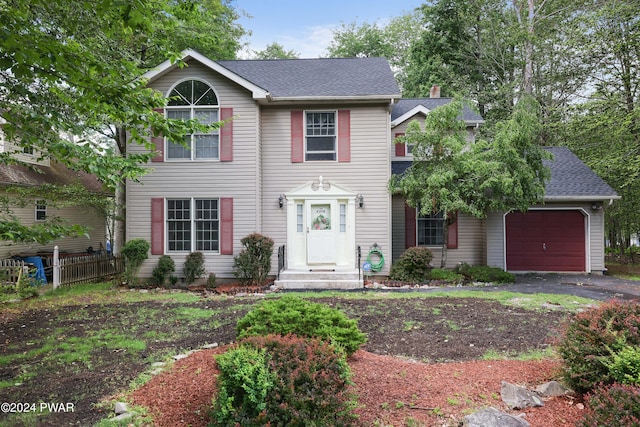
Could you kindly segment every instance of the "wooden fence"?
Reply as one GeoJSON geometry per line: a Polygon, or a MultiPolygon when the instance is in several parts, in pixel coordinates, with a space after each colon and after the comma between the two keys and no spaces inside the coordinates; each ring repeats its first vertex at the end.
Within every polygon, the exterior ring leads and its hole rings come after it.
{"type": "Polygon", "coordinates": [[[25,262],[21,260],[13,259],[0,259],[0,283],[8,285],[14,285],[18,282],[19,272],[25,267],[25,262]]]}
{"type": "MultiPolygon", "coordinates": [[[[54,253],[41,256],[44,273],[48,281],[52,281],[54,288],[58,286],[92,282],[105,279],[111,276],[121,274],[124,270],[124,263],[121,257],[112,256],[108,254],[96,254],[58,255],[56,250],[54,253]]],[[[0,260],[0,277],[4,283],[13,284],[17,282],[19,269],[28,264],[21,260],[11,259],[0,260]]]]}
{"type": "Polygon", "coordinates": [[[56,283],[56,267],[55,260],[52,260],[54,287],[62,285],[67,285],[90,282],[107,278],[108,277],[122,273],[124,270],[124,264],[122,258],[105,254],[101,255],[77,256],[59,258],[59,283],[56,283]]]}

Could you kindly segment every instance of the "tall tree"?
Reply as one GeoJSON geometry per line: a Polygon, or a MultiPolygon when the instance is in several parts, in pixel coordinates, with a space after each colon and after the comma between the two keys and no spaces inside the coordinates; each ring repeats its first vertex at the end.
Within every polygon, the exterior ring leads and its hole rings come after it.
{"type": "Polygon", "coordinates": [[[391,19],[384,25],[373,24],[365,22],[359,25],[354,22],[342,25],[341,28],[333,31],[333,39],[326,51],[328,57],[384,57],[388,59],[400,85],[404,80],[404,69],[407,62],[410,47],[420,34],[421,26],[420,13],[416,10],[391,19]]]}
{"type": "MultiPolygon", "coordinates": [[[[465,124],[460,119],[463,103],[458,99],[427,114],[423,131],[417,122],[410,123],[405,134],[397,139],[398,143],[413,144],[413,163],[402,176],[394,176],[390,182],[390,189],[404,195],[409,206],[419,206],[423,214],[442,212],[445,219],[456,213],[464,213],[483,219],[489,212],[514,209],[527,210],[530,205],[541,201],[544,195],[544,184],[549,175],[548,169],[543,164],[543,160],[549,156],[539,145],[540,127],[538,119],[539,108],[533,98],[524,96],[518,103],[511,118],[500,126],[493,141],[481,140],[471,144],[466,138],[465,124]]],[[[445,267],[447,255],[446,243],[443,243],[441,267],[445,267]]],[[[447,227],[445,227],[443,242],[447,241],[447,227]]]]}
{"type": "Polygon", "coordinates": [[[579,35],[576,39],[577,54],[594,65],[585,83],[584,95],[586,99],[566,112],[564,127],[558,125],[557,132],[563,135],[566,143],[593,169],[618,191],[622,198],[611,207],[606,218],[606,226],[611,245],[623,249],[628,247],[632,235],[640,233],[640,192],[640,93],[640,16],[638,12],[640,4],[637,0],[617,1],[592,1],[579,18],[579,35]]]}
{"type": "Polygon", "coordinates": [[[255,59],[259,59],[263,60],[270,59],[292,59],[299,58],[299,53],[292,50],[287,50],[281,45],[275,42],[274,42],[266,46],[265,50],[254,52],[255,59]]]}
{"type": "MultiPolygon", "coordinates": [[[[14,0],[0,3],[0,114],[4,123],[3,130],[7,140],[13,142],[19,151],[27,147],[74,168],[94,174],[111,188],[146,172],[142,165],[154,155],[155,148],[149,143],[149,136],[163,135],[174,141],[182,141],[183,134],[203,127],[197,123],[169,120],[153,110],[164,106],[166,101],[162,95],[148,89],[140,77],[144,71],[144,59],[150,57],[148,44],[140,44],[140,40],[161,40],[160,33],[173,24],[179,35],[188,21],[180,21],[177,10],[189,19],[198,15],[198,4],[220,5],[219,1],[202,2],[163,0],[123,1],[105,0],[94,2],[75,0],[52,2],[45,0],[14,0]],[[124,155],[128,143],[141,144],[148,149],[146,153],[124,155]]],[[[173,45],[155,45],[153,52],[166,56],[170,49],[183,47],[177,42],[186,38],[177,38],[173,45]]],[[[17,162],[12,153],[3,153],[0,162],[17,162]]],[[[191,40],[198,40],[199,34],[191,34],[191,40]]]]}

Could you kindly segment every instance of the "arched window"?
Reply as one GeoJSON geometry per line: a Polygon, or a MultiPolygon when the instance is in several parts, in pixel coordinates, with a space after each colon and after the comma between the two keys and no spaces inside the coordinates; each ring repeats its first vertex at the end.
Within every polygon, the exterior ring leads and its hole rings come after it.
{"type": "MultiPolygon", "coordinates": [[[[205,124],[211,124],[219,121],[218,99],[211,86],[201,80],[186,80],[176,85],[170,93],[168,105],[166,109],[168,118],[185,120],[196,119],[205,124]]],[[[217,130],[209,133],[197,133],[184,136],[187,147],[167,141],[167,159],[194,160],[219,160],[219,134],[217,130]]]]}

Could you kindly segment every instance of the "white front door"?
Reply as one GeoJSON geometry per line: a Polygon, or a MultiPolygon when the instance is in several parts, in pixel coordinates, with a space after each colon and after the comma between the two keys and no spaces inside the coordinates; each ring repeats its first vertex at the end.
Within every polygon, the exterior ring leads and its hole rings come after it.
{"type": "Polygon", "coordinates": [[[335,263],[336,257],[336,242],[335,205],[332,201],[307,201],[307,262],[310,264],[320,264],[335,263]]]}

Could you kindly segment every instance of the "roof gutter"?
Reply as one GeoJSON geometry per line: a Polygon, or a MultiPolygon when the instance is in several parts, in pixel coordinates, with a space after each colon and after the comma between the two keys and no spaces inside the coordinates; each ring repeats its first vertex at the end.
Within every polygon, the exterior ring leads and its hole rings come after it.
{"type": "Polygon", "coordinates": [[[362,103],[385,102],[394,102],[394,100],[400,97],[400,94],[376,95],[331,96],[302,96],[280,97],[270,94],[264,99],[270,103],[320,103],[343,102],[362,103]]]}
{"type": "Polygon", "coordinates": [[[593,195],[591,196],[545,196],[544,199],[545,202],[589,202],[599,200],[604,201],[609,199],[611,205],[613,202],[613,200],[618,200],[622,198],[621,196],[617,195],[593,195]]]}

